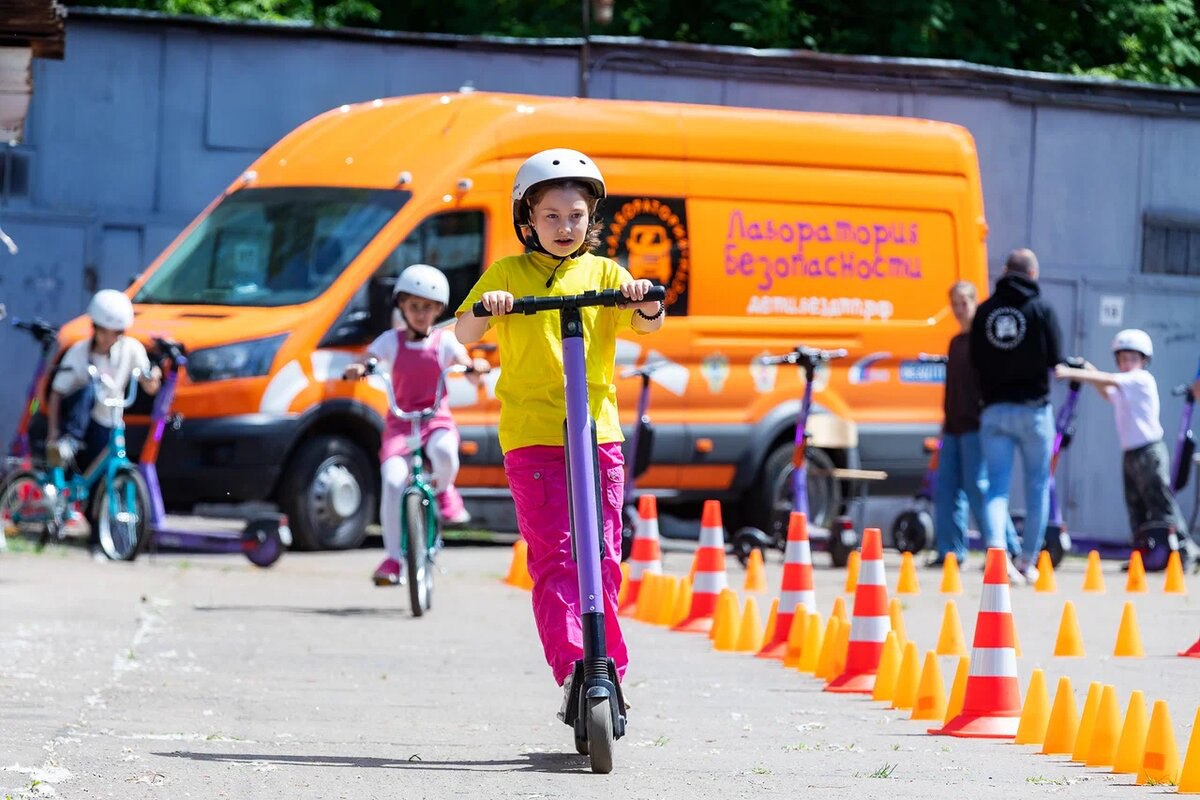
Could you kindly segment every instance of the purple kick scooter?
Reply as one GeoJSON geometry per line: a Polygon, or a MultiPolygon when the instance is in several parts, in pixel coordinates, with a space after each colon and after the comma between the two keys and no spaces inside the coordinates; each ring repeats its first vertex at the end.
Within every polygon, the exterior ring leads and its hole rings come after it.
{"type": "MultiPolygon", "coordinates": [[[[566,405],[565,436],[569,511],[573,556],[577,562],[584,657],[574,664],[571,693],[563,721],[573,728],[577,753],[590,755],[592,772],[606,774],[613,770],[613,743],[624,735],[626,722],[624,702],[614,662],[607,656],[601,564],[604,548],[595,420],[590,415],[587,392],[585,349],[581,309],[590,306],[613,307],[631,302],[615,289],[574,295],[551,297],[524,297],[514,300],[512,314],[531,314],[550,311],[560,312],[566,405]]],[[[646,294],[645,301],[664,300],[665,288],[652,287],[646,294]]],[[[491,316],[480,302],[472,306],[476,317],[491,316]]]]}

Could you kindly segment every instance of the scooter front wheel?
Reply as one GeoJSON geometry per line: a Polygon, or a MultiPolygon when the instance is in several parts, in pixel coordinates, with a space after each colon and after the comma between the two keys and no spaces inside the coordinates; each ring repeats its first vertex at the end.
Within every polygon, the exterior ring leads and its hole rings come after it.
{"type": "Polygon", "coordinates": [[[284,548],[280,534],[278,524],[260,520],[249,523],[242,535],[244,551],[250,562],[259,567],[264,568],[272,566],[281,556],[284,548]]]}
{"type": "Polygon", "coordinates": [[[933,523],[931,515],[926,511],[914,509],[909,509],[900,513],[893,522],[892,531],[893,544],[897,551],[902,553],[906,552],[916,554],[928,547],[933,534],[933,523]]]}
{"type": "Polygon", "coordinates": [[[774,545],[773,540],[758,528],[750,527],[745,527],[738,530],[731,539],[732,553],[743,567],[747,566],[752,550],[757,549],[765,551],[774,545]]]}
{"type": "MultiPolygon", "coordinates": [[[[613,768],[614,734],[610,699],[605,697],[596,697],[587,699],[586,723],[587,737],[586,744],[590,758],[592,771],[598,774],[609,774],[613,768]]],[[[577,750],[579,745],[577,740],[577,750]]]]}

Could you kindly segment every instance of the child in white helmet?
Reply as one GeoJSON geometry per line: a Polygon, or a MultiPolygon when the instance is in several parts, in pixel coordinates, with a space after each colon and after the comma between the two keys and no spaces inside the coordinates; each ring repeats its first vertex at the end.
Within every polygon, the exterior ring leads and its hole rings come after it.
{"type": "MultiPolygon", "coordinates": [[[[393,304],[404,324],[379,336],[369,345],[364,360],[346,366],[345,378],[361,379],[366,373],[365,358],[375,358],[391,378],[397,403],[403,410],[425,409],[433,403],[440,374],[451,365],[471,365],[478,371],[468,377],[474,381],[491,367],[485,359],[470,360],[465,349],[448,329],[432,327],[449,302],[449,284],[443,272],[429,265],[417,264],[407,267],[398,278],[393,291],[393,304]]],[[[408,478],[408,424],[388,414],[380,452],[382,486],[380,516],[386,555],[371,577],[378,587],[402,583],[400,507],[408,478]]],[[[450,412],[448,399],[444,396],[435,414],[422,423],[422,440],[428,458],[441,518],[448,524],[463,525],[471,518],[453,484],[459,469],[459,434],[450,412]]]]}
{"type": "Polygon", "coordinates": [[[1098,370],[1088,362],[1081,370],[1060,364],[1055,369],[1055,377],[1061,380],[1075,380],[1095,386],[1101,395],[1112,404],[1119,442],[1123,453],[1124,492],[1132,532],[1149,523],[1171,525],[1185,545],[1184,557],[1194,556],[1183,515],[1170,488],[1170,460],[1160,419],[1160,404],[1156,380],[1146,368],[1153,356],[1153,344],[1149,335],[1140,329],[1126,329],[1117,333],[1112,342],[1112,350],[1119,372],[1109,373],[1098,370]]]}
{"type": "Polygon", "coordinates": [[[96,293],[86,311],[93,324],[93,337],[78,342],[66,350],[54,375],[47,401],[47,450],[52,462],[72,462],[77,469],[85,471],[107,446],[115,413],[119,417],[122,411],[104,405],[104,399],[124,398],[133,370],[140,370],[139,387],[150,394],[155,394],[161,385],[161,372],[157,366],[152,367],[146,349],[139,340],[123,334],[133,323],[134,313],[131,301],[123,292],[107,289],[96,293]],[[89,366],[94,366],[100,375],[98,385],[94,386],[89,375],[89,366]]]}
{"type": "Polygon", "coordinates": [[[527,544],[535,621],[547,661],[565,694],[560,719],[565,713],[574,661],[582,657],[579,583],[571,547],[563,429],[565,414],[562,348],[557,314],[511,315],[515,296],[564,296],[595,290],[619,290],[631,303],[623,308],[583,308],[589,405],[596,424],[604,549],[601,571],[607,653],[623,678],[629,658],[617,619],[616,598],[620,584],[621,510],[624,492],[624,474],[614,375],[617,331],[652,332],[662,327],[665,310],[663,303],[642,301],[652,285],[649,280],[636,280],[619,263],[590,253],[599,243],[598,202],[605,197],[605,181],[593,161],[579,151],[558,148],[533,155],[518,170],[512,191],[514,228],[527,253],[500,259],[489,267],[458,309],[457,335],[462,342],[476,342],[492,324],[497,331],[502,368],[496,391],[501,407],[498,429],[507,480],[513,495],[520,532],[527,544]],[[471,307],[480,300],[492,317],[476,317],[471,307]]]}

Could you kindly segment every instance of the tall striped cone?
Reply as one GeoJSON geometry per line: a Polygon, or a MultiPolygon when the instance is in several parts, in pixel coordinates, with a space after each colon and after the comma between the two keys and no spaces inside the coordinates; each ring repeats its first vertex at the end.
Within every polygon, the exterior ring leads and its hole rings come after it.
{"type": "Polygon", "coordinates": [[[862,554],[851,623],[845,671],[826,686],[825,691],[844,693],[872,693],[884,642],[891,627],[890,623],[885,572],[882,556],[881,534],[878,528],[866,528],[863,532],[862,554]]]}
{"type": "Polygon", "coordinates": [[[655,495],[645,494],[639,498],[637,518],[635,522],[635,533],[629,560],[629,588],[625,595],[624,602],[619,605],[618,614],[629,616],[637,602],[644,574],[661,574],[662,568],[656,500],[655,495]]]}
{"type": "Polygon", "coordinates": [[[709,500],[704,504],[700,533],[700,545],[696,553],[694,564],[696,568],[692,583],[692,605],[686,618],[672,629],[677,631],[692,632],[708,632],[711,628],[713,615],[720,592],[728,586],[728,580],[725,567],[725,548],[719,501],[709,500]]]}
{"type": "Polygon", "coordinates": [[[1177,656],[1183,657],[1200,658],[1200,638],[1195,643],[1185,650],[1177,652],[1177,656]]]}
{"type": "Polygon", "coordinates": [[[787,650],[787,643],[796,606],[801,606],[809,613],[817,611],[813,580],[811,552],[805,514],[794,511],[790,516],[779,602],[779,609],[774,634],[757,655],[761,658],[783,658],[787,650]]]}
{"type": "Polygon", "coordinates": [[[966,738],[1014,738],[1019,724],[1021,702],[1014,645],[1014,631],[1007,568],[1007,554],[1003,548],[990,548],[987,553],[981,605],[976,624],[971,662],[962,712],[936,733],[966,738]]]}

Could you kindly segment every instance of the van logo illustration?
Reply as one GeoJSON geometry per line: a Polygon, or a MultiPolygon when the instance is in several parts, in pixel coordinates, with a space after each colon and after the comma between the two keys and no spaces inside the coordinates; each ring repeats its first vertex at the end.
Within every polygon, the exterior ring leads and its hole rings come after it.
{"type": "Polygon", "coordinates": [[[762,363],[761,359],[770,355],[770,351],[764,351],[750,360],[749,369],[757,393],[769,393],[774,391],[778,369],[777,365],[762,363]]]}
{"type": "Polygon", "coordinates": [[[985,322],[985,332],[987,340],[995,347],[1002,350],[1014,350],[1024,339],[1027,325],[1025,317],[1018,309],[1010,307],[1000,307],[992,311],[988,316],[985,322]]]}
{"type": "Polygon", "coordinates": [[[608,196],[603,207],[612,214],[612,220],[607,223],[603,238],[604,254],[625,266],[636,279],[647,279],[666,288],[666,305],[668,315],[687,315],[687,292],[690,273],[690,260],[685,201],[680,198],[656,198],[640,196],[608,196]]]}
{"type": "Polygon", "coordinates": [[[703,359],[700,366],[700,373],[705,380],[711,393],[719,395],[722,391],[730,373],[729,359],[721,353],[715,352],[703,359]]]}
{"type": "Polygon", "coordinates": [[[891,357],[890,352],[875,352],[867,355],[855,362],[848,370],[848,378],[850,383],[856,385],[886,382],[890,381],[890,372],[885,369],[872,367],[876,363],[891,357]]]}

